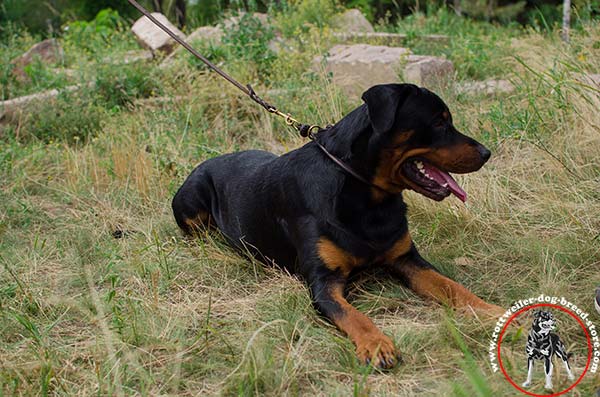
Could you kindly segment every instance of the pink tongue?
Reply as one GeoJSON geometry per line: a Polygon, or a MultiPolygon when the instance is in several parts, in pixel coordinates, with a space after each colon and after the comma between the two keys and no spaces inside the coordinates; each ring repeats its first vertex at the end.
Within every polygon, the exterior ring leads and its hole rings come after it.
{"type": "Polygon", "coordinates": [[[462,201],[466,203],[467,196],[466,192],[462,189],[454,179],[447,173],[442,171],[427,163],[423,162],[423,167],[426,173],[434,180],[441,185],[447,184],[447,188],[457,197],[462,201]]]}

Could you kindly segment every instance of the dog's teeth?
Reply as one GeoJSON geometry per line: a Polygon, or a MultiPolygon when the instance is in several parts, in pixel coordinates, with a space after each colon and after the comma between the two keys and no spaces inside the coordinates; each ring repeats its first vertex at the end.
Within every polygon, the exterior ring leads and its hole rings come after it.
{"type": "Polygon", "coordinates": [[[448,187],[448,183],[445,183],[441,186],[445,187],[448,187]]]}
{"type": "Polygon", "coordinates": [[[416,165],[419,170],[422,170],[423,168],[423,163],[420,161],[416,161],[416,165]]]}

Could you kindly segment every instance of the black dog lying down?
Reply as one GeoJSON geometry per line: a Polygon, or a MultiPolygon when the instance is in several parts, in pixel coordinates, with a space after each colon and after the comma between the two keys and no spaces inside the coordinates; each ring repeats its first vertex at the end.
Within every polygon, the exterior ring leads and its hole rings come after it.
{"type": "Polygon", "coordinates": [[[363,314],[350,305],[343,296],[348,276],[369,266],[378,265],[419,294],[458,308],[469,308],[489,314],[502,314],[503,310],[482,300],[457,283],[443,276],[420,256],[409,234],[402,191],[409,188],[439,202],[452,193],[464,201],[467,195],[447,172],[468,173],[480,169],[490,156],[490,150],[454,129],[449,109],[440,98],[426,89],[406,84],[375,85],[363,94],[364,103],[332,127],[317,134],[316,140],[332,154],[343,161],[370,183],[355,178],[333,161],[313,142],[281,156],[254,150],[224,155],[205,161],[192,172],[174,197],[172,205],[177,224],[187,233],[210,224],[216,226],[234,246],[252,251],[265,262],[272,262],[302,276],[309,286],[316,308],[352,339],[360,361],[388,369],[396,364],[399,354],[390,338],[386,336],[363,314]]]}
{"type": "Polygon", "coordinates": [[[545,389],[553,389],[552,378],[553,364],[552,360],[554,356],[558,356],[563,362],[565,366],[569,380],[574,380],[574,376],[570,367],[569,361],[570,354],[566,352],[565,347],[560,338],[556,333],[551,332],[555,327],[556,322],[552,313],[540,310],[535,312],[531,330],[528,335],[526,347],[528,370],[527,380],[521,385],[524,387],[530,386],[532,380],[534,364],[534,360],[544,360],[545,378],[545,389]]]}

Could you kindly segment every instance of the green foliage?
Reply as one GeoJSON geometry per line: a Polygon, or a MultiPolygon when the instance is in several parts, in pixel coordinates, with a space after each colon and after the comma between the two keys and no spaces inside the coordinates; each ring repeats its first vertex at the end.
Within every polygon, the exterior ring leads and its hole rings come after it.
{"type": "Polygon", "coordinates": [[[75,21],[68,24],[63,27],[65,33],[64,38],[67,43],[76,45],[77,47],[93,51],[100,41],[105,45],[118,32],[124,29],[125,23],[123,19],[119,16],[118,12],[110,9],[104,9],[99,12],[93,20],[89,21],[75,21]]]}
{"type": "Polygon", "coordinates": [[[106,110],[92,101],[89,97],[66,93],[59,96],[56,100],[39,103],[35,111],[31,113],[20,133],[24,140],[40,140],[47,143],[51,143],[60,141],[70,143],[84,141],[96,135],[102,127],[102,121],[106,116],[106,110]]]}
{"type": "Polygon", "coordinates": [[[267,24],[263,24],[261,20],[249,13],[244,13],[239,19],[239,23],[234,24],[228,28],[224,28],[225,34],[222,39],[223,45],[227,48],[228,54],[228,60],[236,62],[251,63],[255,65],[259,75],[267,72],[276,56],[269,47],[269,43],[274,37],[274,33],[272,27],[267,24]]]}
{"type": "Polygon", "coordinates": [[[187,21],[188,26],[203,26],[212,24],[217,21],[227,8],[229,4],[229,1],[219,0],[198,0],[195,4],[190,4],[187,10],[187,21]]]}
{"type": "Polygon", "coordinates": [[[275,8],[277,24],[283,35],[287,37],[296,37],[301,33],[305,33],[309,31],[312,25],[321,29],[329,24],[331,17],[338,11],[339,7],[337,3],[333,0],[327,0],[323,1],[317,0],[284,0],[275,8]]]}
{"type": "Polygon", "coordinates": [[[405,18],[397,24],[396,31],[407,34],[408,38],[406,45],[418,54],[430,54],[447,56],[455,65],[461,65],[457,68],[458,78],[470,78],[479,80],[500,75],[504,72],[504,58],[510,56],[510,39],[519,33],[519,28],[515,26],[508,26],[494,25],[458,16],[450,9],[444,7],[435,9],[430,9],[427,14],[416,13],[405,18]],[[449,36],[449,43],[442,45],[419,38],[429,34],[441,34],[449,36]]]}
{"type": "Polygon", "coordinates": [[[147,65],[137,63],[126,65],[102,65],[97,71],[95,82],[95,91],[97,103],[109,109],[126,107],[132,104],[135,99],[153,96],[161,92],[158,75],[155,68],[148,69],[147,65]]]}

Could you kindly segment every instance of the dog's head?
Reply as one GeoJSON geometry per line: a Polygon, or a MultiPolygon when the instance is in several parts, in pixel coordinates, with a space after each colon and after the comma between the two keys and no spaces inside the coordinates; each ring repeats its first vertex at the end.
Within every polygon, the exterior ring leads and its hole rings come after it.
{"type": "Polygon", "coordinates": [[[448,173],[467,173],[476,171],[481,168],[490,157],[490,151],[472,138],[465,136],[454,127],[451,113],[446,104],[434,92],[409,84],[387,84],[374,86],[365,92],[362,97],[367,107],[373,134],[369,142],[370,150],[375,146],[378,159],[373,181],[387,190],[399,192],[404,189],[411,189],[429,198],[440,201],[452,193],[462,200],[466,201],[466,193],[448,173]]]}
{"type": "Polygon", "coordinates": [[[547,311],[537,310],[539,311],[534,312],[534,319],[532,327],[535,331],[541,334],[547,334],[555,328],[556,322],[552,313],[547,311]]]}

